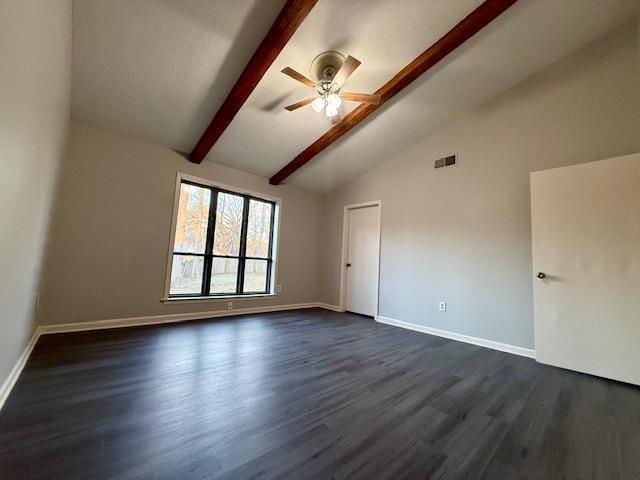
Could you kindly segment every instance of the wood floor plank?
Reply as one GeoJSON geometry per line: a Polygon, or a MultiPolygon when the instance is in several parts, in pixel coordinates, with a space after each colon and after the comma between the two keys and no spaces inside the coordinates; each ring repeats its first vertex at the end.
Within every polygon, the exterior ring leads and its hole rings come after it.
{"type": "Polygon", "coordinates": [[[164,325],[42,336],[0,415],[0,479],[81,478],[103,479],[173,478],[242,479],[465,479],[469,480],[640,479],[640,388],[538,364],[533,360],[381,324],[356,315],[311,309],[164,325]]]}

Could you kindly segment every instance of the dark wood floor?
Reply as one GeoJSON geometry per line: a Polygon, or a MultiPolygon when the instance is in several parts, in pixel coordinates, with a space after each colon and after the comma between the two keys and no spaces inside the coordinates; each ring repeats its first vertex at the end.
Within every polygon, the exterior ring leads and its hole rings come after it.
{"type": "Polygon", "coordinates": [[[43,336],[0,415],[0,478],[117,479],[263,478],[460,479],[607,479],[640,479],[640,388],[536,364],[533,360],[380,324],[361,317],[317,309],[276,313],[171,325],[43,336]]]}

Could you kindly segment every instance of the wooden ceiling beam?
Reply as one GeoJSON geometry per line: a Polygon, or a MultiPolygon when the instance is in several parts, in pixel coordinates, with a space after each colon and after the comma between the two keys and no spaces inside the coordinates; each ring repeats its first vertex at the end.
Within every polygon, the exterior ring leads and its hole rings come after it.
{"type": "Polygon", "coordinates": [[[486,0],[478,7],[442,37],[422,53],[374,93],[381,96],[380,104],[362,104],[345,116],[343,120],[329,130],[270,178],[270,182],[273,186],[279,184],[307,163],[319,153],[342,137],[394,96],[451,53],[514,4],[518,0],[486,0]]]}
{"type": "Polygon", "coordinates": [[[205,131],[189,156],[189,161],[200,164],[226,129],[273,62],[314,6],[318,0],[288,0],[282,9],[275,21],[250,60],[205,131]]]}

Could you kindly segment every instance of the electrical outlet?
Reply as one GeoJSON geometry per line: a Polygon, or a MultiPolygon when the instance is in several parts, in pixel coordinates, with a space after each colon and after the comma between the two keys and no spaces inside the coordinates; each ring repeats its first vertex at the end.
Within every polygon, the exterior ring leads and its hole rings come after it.
{"type": "Polygon", "coordinates": [[[447,308],[447,305],[445,301],[440,301],[439,304],[439,311],[444,312],[446,312],[447,308]]]}
{"type": "Polygon", "coordinates": [[[281,293],[282,291],[282,285],[280,284],[278,285],[277,285],[276,289],[277,293],[281,293]]]}
{"type": "Polygon", "coordinates": [[[227,307],[228,310],[233,310],[233,302],[228,302],[227,307]]]}

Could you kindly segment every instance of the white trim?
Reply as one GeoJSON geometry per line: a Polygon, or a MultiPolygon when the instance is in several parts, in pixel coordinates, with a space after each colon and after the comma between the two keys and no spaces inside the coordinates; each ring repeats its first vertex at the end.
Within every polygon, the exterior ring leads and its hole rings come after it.
{"type": "Polygon", "coordinates": [[[2,408],[25,366],[34,347],[41,333],[39,328],[37,328],[11,371],[0,388],[0,410],[2,408]]]}
{"type": "Polygon", "coordinates": [[[481,338],[438,329],[422,325],[395,319],[383,316],[377,316],[376,319],[377,322],[415,331],[445,338],[475,345],[517,355],[535,359],[535,350],[503,343],[481,338]]]}
{"type": "Polygon", "coordinates": [[[344,312],[344,309],[337,305],[328,304],[324,303],[320,303],[319,302],[318,307],[325,309],[330,310],[337,312],[344,312]]]}
{"type": "Polygon", "coordinates": [[[177,213],[179,205],[179,199],[182,179],[184,174],[177,172],[174,190],[174,198],[172,210],[171,224],[168,241],[167,253],[167,257],[165,279],[162,298],[168,298],[170,289],[173,255],[173,251],[177,221],[177,213]]]}
{"type": "Polygon", "coordinates": [[[276,293],[269,293],[265,294],[237,295],[224,295],[201,297],[172,297],[159,299],[164,303],[173,303],[177,304],[192,303],[199,303],[203,302],[214,303],[225,301],[253,299],[258,298],[265,299],[276,298],[280,295],[276,293]]]}
{"type": "Polygon", "coordinates": [[[365,202],[355,204],[345,205],[343,215],[342,247],[340,271],[340,294],[339,299],[340,303],[338,311],[345,311],[346,307],[346,295],[347,283],[346,274],[347,276],[346,268],[348,248],[349,210],[371,207],[378,207],[378,253],[376,270],[377,270],[376,308],[375,315],[377,317],[379,310],[380,269],[381,247],[381,213],[382,203],[380,200],[365,202]]]}
{"type": "MultiPolygon", "coordinates": [[[[266,295],[275,295],[278,282],[278,268],[277,270],[278,256],[279,233],[282,203],[282,199],[275,196],[252,191],[246,189],[217,182],[204,178],[194,176],[178,171],[176,175],[176,180],[174,190],[174,196],[170,230],[167,251],[167,258],[164,287],[162,297],[163,302],[169,298],[174,241],[176,229],[180,192],[182,180],[191,182],[240,194],[248,195],[273,202],[275,205],[272,246],[272,267],[270,291],[266,295]]],[[[248,295],[246,296],[236,296],[240,298],[252,298],[256,296],[248,295]]],[[[193,298],[188,298],[188,300],[193,300],[193,298]]],[[[207,296],[204,300],[208,300],[207,296]]]]}
{"type": "Polygon", "coordinates": [[[307,303],[270,306],[240,308],[231,310],[222,310],[172,314],[101,320],[96,321],[49,325],[43,325],[39,327],[42,334],[60,333],[130,327],[160,324],[181,322],[231,316],[272,312],[319,307],[321,305],[317,302],[307,303]]]}

